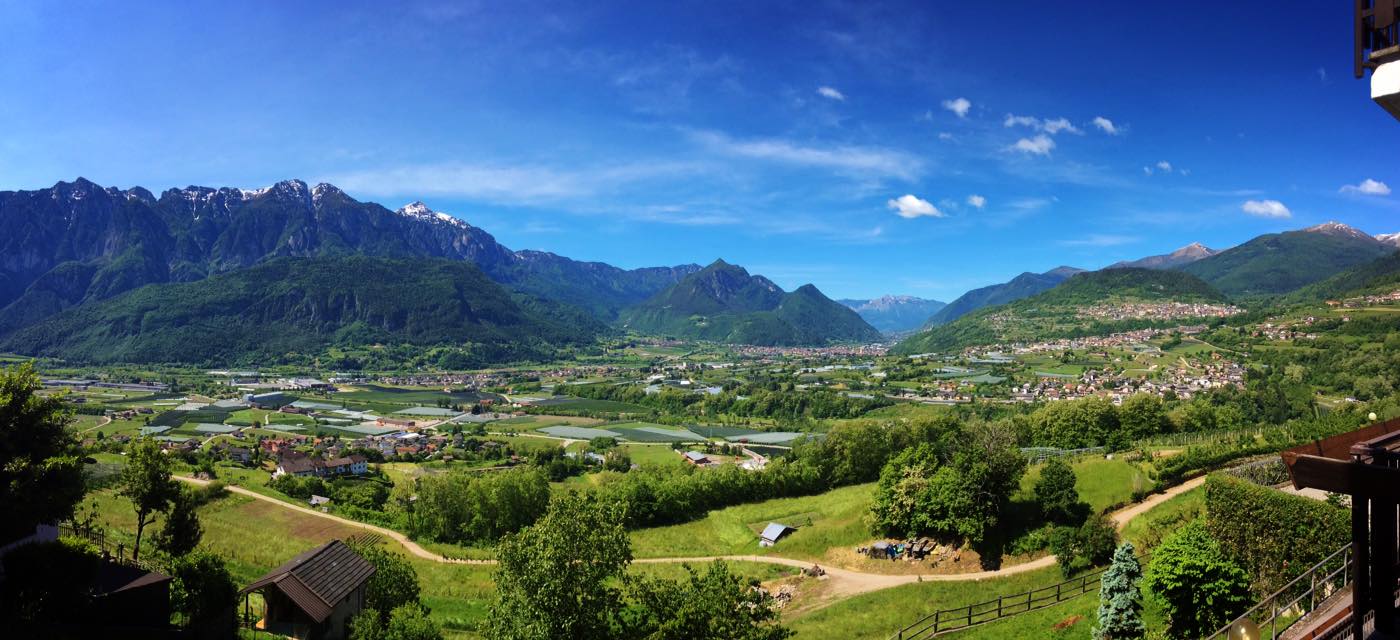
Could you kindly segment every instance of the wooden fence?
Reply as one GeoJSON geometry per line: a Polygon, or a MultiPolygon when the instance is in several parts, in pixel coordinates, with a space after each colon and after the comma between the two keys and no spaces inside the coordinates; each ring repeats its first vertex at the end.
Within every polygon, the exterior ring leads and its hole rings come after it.
{"type": "Polygon", "coordinates": [[[1105,567],[1076,578],[1045,587],[1012,595],[1001,596],[996,599],[956,608],[936,611],[901,629],[893,636],[891,640],[907,640],[932,637],[1048,607],[1099,589],[1105,567]]]}

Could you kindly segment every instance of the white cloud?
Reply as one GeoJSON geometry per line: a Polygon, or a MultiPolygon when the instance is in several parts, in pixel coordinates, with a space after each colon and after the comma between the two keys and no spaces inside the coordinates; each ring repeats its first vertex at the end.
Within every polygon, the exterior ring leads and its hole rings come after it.
{"type": "Polygon", "coordinates": [[[953,139],[954,135],[949,132],[940,132],[937,136],[939,140],[944,141],[949,141],[953,139]]]}
{"type": "Polygon", "coordinates": [[[833,100],[842,101],[846,100],[844,94],[835,88],[828,86],[821,86],[815,91],[821,96],[833,100]]]}
{"type": "Polygon", "coordinates": [[[1292,217],[1292,213],[1284,204],[1277,200],[1248,200],[1242,204],[1241,209],[1244,213],[1259,217],[1284,219],[1292,217]]]}
{"type": "Polygon", "coordinates": [[[1008,114],[1004,120],[1003,126],[1009,128],[1015,126],[1025,126],[1033,128],[1038,128],[1039,124],[1039,119],[1028,116],[1017,116],[1013,114],[1008,114]]]}
{"type": "Polygon", "coordinates": [[[1053,135],[1063,131],[1075,134],[1081,134],[1082,132],[1065,118],[1061,117],[1053,120],[1048,119],[1043,121],[1042,126],[1043,130],[1048,133],[1053,135]]]}
{"type": "Polygon", "coordinates": [[[1164,160],[1160,160],[1155,165],[1156,169],[1166,173],[1172,172],[1173,168],[1170,162],[1164,160]]]}
{"type": "Polygon", "coordinates": [[[968,196],[966,200],[967,204],[975,208],[980,209],[984,208],[986,204],[986,197],[979,195],[973,194],[968,196]]]}
{"type": "Polygon", "coordinates": [[[695,168],[689,165],[660,163],[641,163],[579,169],[567,169],[538,165],[514,165],[443,163],[377,168],[319,177],[318,180],[335,184],[349,192],[383,196],[449,196],[514,205],[553,203],[591,196],[638,182],[669,177],[695,168]]]}
{"type": "Polygon", "coordinates": [[[1390,188],[1385,183],[1372,179],[1368,178],[1356,185],[1345,185],[1338,190],[1342,193],[1382,196],[1389,195],[1391,192],[1390,188]]]}
{"type": "Polygon", "coordinates": [[[1067,119],[1062,117],[1053,119],[1041,119],[1030,116],[1019,116],[1012,114],[1008,114],[1003,122],[1004,127],[1022,126],[1031,128],[1037,131],[1054,135],[1063,131],[1075,134],[1082,134],[1081,130],[1076,127],[1067,119]]]}
{"type": "Polygon", "coordinates": [[[781,139],[735,140],[721,133],[702,131],[692,133],[694,139],[715,150],[726,154],[798,165],[809,166],[854,173],[879,175],[908,180],[920,173],[922,164],[918,159],[902,152],[882,148],[845,146],[827,147],[805,146],[781,139]]]}
{"type": "Polygon", "coordinates": [[[1143,166],[1142,169],[1145,175],[1152,175],[1153,171],[1152,167],[1148,166],[1143,166]]]}
{"type": "Polygon", "coordinates": [[[1093,119],[1092,124],[1105,133],[1109,135],[1119,135],[1119,130],[1111,120],[1102,116],[1097,116],[1093,119]]]}
{"type": "Polygon", "coordinates": [[[907,219],[912,219],[920,217],[944,217],[943,213],[930,202],[917,197],[911,194],[907,194],[896,199],[887,200],[887,208],[896,212],[900,216],[907,219]]]}
{"type": "Polygon", "coordinates": [[[1025,138],[1020,139],[1009,148],[1013,150],[1036,155],[1048,155],[1055,146],[1055,141],[1045,134],[1041,134],[1029,139],[1025,138]]]}
{"type": "Polygon", "coordinates": [[[960,118],[966,118],[967,115],[972,105],[970,101],[963,97],[959,97],[954,99],[943,100],[942,105],[945,109],[954,113],[960,118]]]}

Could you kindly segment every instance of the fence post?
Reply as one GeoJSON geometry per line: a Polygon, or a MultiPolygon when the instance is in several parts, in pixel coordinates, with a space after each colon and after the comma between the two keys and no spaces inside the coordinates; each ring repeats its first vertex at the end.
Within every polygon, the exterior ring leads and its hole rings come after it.
{"type": "Polygon", "coordinates": [[[999,595],[998,597],[997,618],[1000,619],[1003,615],[1003,596],[999,595]]]}

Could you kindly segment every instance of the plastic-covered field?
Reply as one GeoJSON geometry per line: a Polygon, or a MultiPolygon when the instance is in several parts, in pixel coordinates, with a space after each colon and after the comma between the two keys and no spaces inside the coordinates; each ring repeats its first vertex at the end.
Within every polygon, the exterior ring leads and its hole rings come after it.
{"type": "Polygon", "coordinates": [[[144,436],[149,435],[154,435],[163,433],[172,429],[172,426],[144,426],[140,428],[140,434],[144,436]]]}
{"type": "Polygon", "coordinates": [[[610,430],[570,426],[552,426],[538,429],[538,431],[558,437],[574,439],[581,439],[586,440],[598,437],[615,437],[613,438],[625,437],[622,433],[610,430]]]}
{"type": "Polygon", "coordinates": [[[339,405],[303,400],[298,400],[291,403],[291,406],[304,409],[325,410],[334,410],[343,408],[339,405]]]}
{"type": "Polygon", "coordinates": [[[457,416],[460,412],[445,408],[437,407],[416,406],[396,411],[393,413],[400,414],[425,416],[446,417],[457,416]]]}
{"type": "Polygon", "coordinates": [[[205,423],[201,423],[194,427],[194,431],[201,433],[212,434],[220,434],[231,433],[238,430],[243,427],[232,425],[205,423]]]}
{"type": "Polygon", "coordinates": [[[696,442],[705,440],[705,437],[691,431],[683,429],[669,429],[657,426],[637,426],[607,425],[620,432],[625,439],[641,442],[696,442]]]}
{"type": "Polygon", "coordinates": [[[730,441],[744,441],[759,444],[786,444],[804,436],[808,434],[796,432],[761,432],[746,435],[732,436],[725,438],[730,441]]]}
{"type": "Polygon", "coordinates": [[[743,436],[761,432],[757,430],[737,427],[719,426],[709,426],[694,425],[686,427],[689,430],[708,438],[720,437],[727,438],[734,436],[743,436]]]}

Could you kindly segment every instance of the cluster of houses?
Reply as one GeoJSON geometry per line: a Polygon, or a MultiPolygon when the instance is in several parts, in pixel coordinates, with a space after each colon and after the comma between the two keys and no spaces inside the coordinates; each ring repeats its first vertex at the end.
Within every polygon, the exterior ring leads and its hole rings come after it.
{"type": "Polygon", "coordinates": [[[1278,321],[1269,321],[1261,323],[1251,332],[1252,337],[1263,338],[1273,341],[1316,340],[1318,334],[1308,330],[1318,319],[1313,316],[1309,316],[1296,322],[1278,321]]]}
{"type": "Polygon", "coordinates": [[[1104,396],[1116,405],[1135,394],[1144,393],[1164,398],[1170,395],[1185,401],[1200,393],[1229,386],[1244,388],[1245,368],[1237,363],[1218,358],[1218,353],[1213,355],[1213,361],[1202,363],[1193,368],[1181,366],[1165,370],[1158,379],[1148,379],[1091,369],[1076,377],[1067,377],[1044,374],[1033,383],[1025,383],[1012,389],[1010,399],[1023,402],[1052,401],[1104,396]]]}
{"type": "Polygon", "coordinates": [[[322,458],[310,456],[296,451],[288,451],[279,458],[274,477],[285,475],[304,477],[312,476],[323,477],[346,475],[362,475],[368,472],[368,460],[363,456],[356,454],[331,458],[322,458]]]}
{"type": "Polygon", "coordinates": [[[1225,304],[1171,302],[1126,302],[1113,304],[1103,304],[1077,308],[1076,315],[1081,318],[1110,321],[1138,319],[1171,320],[1195,318],[1222,318],[1237,315],[1244,312],[1240,307],[1225,304]]]}
{"type": "Polygon", "coordinates": [[[1343,299],[1344,300],[1331,300],[1325,301],[1329,306],[1335,308],[1359,308],[1369,306],[1385,304],[1400,303],[1400,288],[1389,293],[1369,295],[1343,299]]]}

